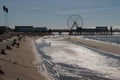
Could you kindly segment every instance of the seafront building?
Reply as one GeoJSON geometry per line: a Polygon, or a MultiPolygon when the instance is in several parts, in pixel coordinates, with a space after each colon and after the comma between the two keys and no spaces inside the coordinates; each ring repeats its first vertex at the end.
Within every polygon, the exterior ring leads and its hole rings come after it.
{"type": "Polygon", "coordinates": [[[45,27],[39,27],[27,26],[15,26],[15,32],[47,32],[47,28],[45,27]]]}
{"type": "Polygon", "coordinates": [[[11,31],[12,31],[12,29],[8,27],[4,26],[0,26],[0,35],[6,33],[7,33],[11,31]]]}

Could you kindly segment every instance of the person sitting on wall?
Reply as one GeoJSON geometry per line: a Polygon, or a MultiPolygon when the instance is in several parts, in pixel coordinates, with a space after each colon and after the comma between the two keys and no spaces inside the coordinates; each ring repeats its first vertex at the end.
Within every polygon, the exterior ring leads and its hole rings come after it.
{"type": "Polygon", "coordinates": [[[8,45],[7,44],[6,49],[7,49],[11,50],[12,48],[8,45]]]}
{"type": "Polygon", "coordinates": [[[2,49],[1,52],[1,54],[6,55],[7,55],[4,49],[2,49]]]}

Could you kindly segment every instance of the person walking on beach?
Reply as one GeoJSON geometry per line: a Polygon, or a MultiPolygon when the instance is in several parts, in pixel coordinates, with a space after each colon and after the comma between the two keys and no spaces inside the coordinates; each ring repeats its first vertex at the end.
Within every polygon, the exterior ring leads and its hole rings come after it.
{"type": "Polygon", "coordinates": [[[13,45],[12,43],[13,47],[16,43],[17,42],[15,38],[13,41],[13,45]]]}
{"type": "Polygon", "coordinates": [[[49,46],[51,46],[51,42],[49,42],[49,46]]]}
{"type": "Polygon", "coordinates": [[[1,68],[1,64],[0,66],[0,75],[4,75],[4,73],[1,68]]]}
{"type": "Polygon", "coordinates": [[[20,45],[20,44],[18,40],[16,46],[18,49],[20,45]]]}

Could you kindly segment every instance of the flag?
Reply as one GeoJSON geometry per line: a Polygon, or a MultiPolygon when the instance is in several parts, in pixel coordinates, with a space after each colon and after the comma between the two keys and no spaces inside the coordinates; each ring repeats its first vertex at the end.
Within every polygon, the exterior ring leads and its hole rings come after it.
{"type": "Polygon", "coordinates": [[[8,13],[8,9],[4,4],[3,8],[3,12],[4,10],[7,14],[8,13]]]}

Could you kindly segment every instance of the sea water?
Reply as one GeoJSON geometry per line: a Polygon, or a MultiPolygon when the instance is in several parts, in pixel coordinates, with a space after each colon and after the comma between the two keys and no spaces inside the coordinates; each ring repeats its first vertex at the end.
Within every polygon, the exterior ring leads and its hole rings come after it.
{"type": "Polygon", "coordinates": [[[84,38],[92,39],[102,41],[113,43],[118,44],[120,44],[120,35],[93,35],[91,36],[84,36],[84,38]]]}
{"type": "Polygon", "coordinates": [[[80,44],[71,43],[71,42],[64,40],[64,36],[61,37],[59,36],[56,37],[54,36],[50,37],[47,37],[36,40],[36,45],[38,49],[39,53],[42,57],[42,65],[44,65],[44,67],[43,67],[46,73],[50,76],[54,78],[54,80],[87,80],[111,80],[115,79],[116,80],[120,80],[120,75],[119,77],[120,71],[120,56],[116,56],[111,54],[104,53],[96,50],[91,49],[93,48],[88,48],[80,44]],[[51,45],[48,44],[51,43],[51,45]]]}

